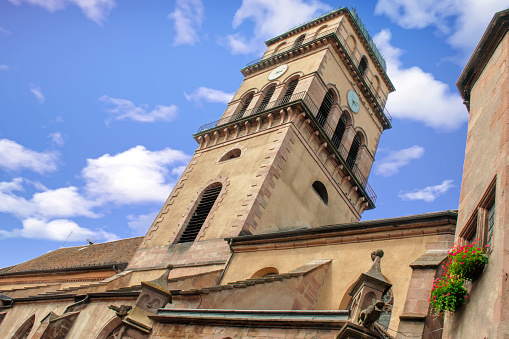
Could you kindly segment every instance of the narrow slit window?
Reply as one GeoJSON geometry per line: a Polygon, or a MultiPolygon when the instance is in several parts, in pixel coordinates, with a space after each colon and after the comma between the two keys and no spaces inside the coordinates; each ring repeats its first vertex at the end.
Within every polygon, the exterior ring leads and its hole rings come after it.
{"type": "Polygon", "coordinates": [[[340,118],[337,125],[332,138],[332,142],[334,146],[338,149],[339,149],[346,127],[347,119],[345,114],[343,113],[340,118]]]}
{"type": "Polygon", "coordinates": [[[325,204],[327,205],[328,203],[328,195],[327,190],[325,186],[322,182],[318,181],[315,181],[312,185],[312,186],[314,190],[325,204]]]}
{"type": "Polygon", "coordinates": [[[228,160],[240,157],[241,153],[241,150],[237,148],[232,150],[231,150],[222,156],[219,162],[223,162],[228,160]]]}
{"type": "Polygon", "coordinates": [[[360,73],[361,77],[362,76],[364,75],[367,68],[368,62],[367,64],[367,59],[364,55],[361,59],[361,61],[359,63],[358,69],[360,73]]]}
{"type": "Polygon", "coordinates": [[[305,34],[304,34],[300,36],[299,36],[295,42],[294,45],[294,47],[298,47],[298,46],[302,45],[303,42],[305,38],[305,34]]]}
{"type": "Polygon", "coordinates": [[[299,80],[298,81],[298,78],[291,81],[290,82],[283,98],[282,103],[283,104],[287,103],[291,101],[291,98],[297,85],[299,80]]]}
{"type": "Polygon", "coordinates": [[[348,154],[346,162],[349,168],[352,169],[354,166],[356,162],[357,158],[361,145],[361,138],[358,132],[355,136],[348,154]]]}
{"type": "Polygon", "coordinates": [[[489,251],[491,250],[492,244],[493,233],[495,220],[495,204],[494,202],[488,210],[487,219],[486,245],[489,245],[488,250],[489,251]]]}
{"type": "MultiPolygon", "coordinates": [[[[266,109],[267,107],[267,105],[270,101],[275,90],[276,86],[274,85],[267,90],[267,91],[262,102],[259,107],[258,111],[260,112],[266,109]]],[[[268,108],[270,108],[269,106],[268,108]]]]}
{"type": "Polygon", "coordinates": [[[196,238],[209,214],[213,206],[217,199],[222,188],[221,184],[212,186],[210,186],[204,191],[202,196],[193,213],[184,231],[180,237],[177,243],[182,243],[193,242],[196,238]]]}
{"type": "Polygon", "coordinates": [[[237,120],[241,119],[244,115],[253,98],[253,94],[250,94],[244,101],[244,102],[240,110],[234,117],[232,120],[237,120]]]}
{"type": "Polygon", "coordinates": [[[330,89],[329,89],[326,94],[324,98],[317,114],[317,120],[319,124],[323,127],[325,124],[334,102],[334,92],[330,89]]]}

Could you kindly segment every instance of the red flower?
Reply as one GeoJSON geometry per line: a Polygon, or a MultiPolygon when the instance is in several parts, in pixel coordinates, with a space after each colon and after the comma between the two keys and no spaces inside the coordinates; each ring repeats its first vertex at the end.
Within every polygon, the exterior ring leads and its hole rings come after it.
{"type": "Polygon", "coordinates": [[[467,256],[468,255],[463,255],[463,258],[466,258],[467,256]]]}
{"type": "Polygon", "coordinates": [[[450,296],[450,293],[445,294],[448,296],[450,296]]]}

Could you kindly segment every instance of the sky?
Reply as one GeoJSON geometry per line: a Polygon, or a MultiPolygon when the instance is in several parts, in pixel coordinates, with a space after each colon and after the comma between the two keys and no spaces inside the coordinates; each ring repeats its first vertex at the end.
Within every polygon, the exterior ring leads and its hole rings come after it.
{"type": "Polygon", "coordinates": [[[454,83],[495,12],[509,7],[509,0],[384,0],[370,1],[266,0],[221,1],[201,0],[152,1],[114,0],[0,0],[0,268],[22,262],[64,246],[84,245],[88,239],[99,242],[144,235],[197,147],[192,135],[200,126],[218,119],[243,79],[240,69],[263,53],[265,40],[331,10],[342,7],[355,8],[387,62],[389,75],[397,91],[389,95],[387,108],[393,118],[393,128],[383,132],[369,180],[377,195],[376,208],[363,213],[363,220],[401,216],[458,208],[468,116],[454,83]]]}

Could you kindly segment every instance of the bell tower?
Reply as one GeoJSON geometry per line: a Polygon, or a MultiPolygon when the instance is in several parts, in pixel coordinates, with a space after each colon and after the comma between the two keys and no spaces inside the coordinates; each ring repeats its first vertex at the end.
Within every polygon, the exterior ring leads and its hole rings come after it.
{"type": "Polygon", "coordinates": [[[385,62],[355,12],[342,7],[265,42],[268,48],[261,58],[250,63],[241,70],[244,80],[220,119],[200,127],[194,136],[199,145],[192,159],[149,230],[140,248],[130,264],[131,268],[162,266],[169,261],[177,268],[190,262],[220,262],[229,256],[229,248],[222,238],[243,235],[267,233],[359,221],[363,210],[375,208],[376,195],[367,182],[381,133],[391,127],[390,116],[384,108],[388,95],[394,88],[385,71],[385,62]],[[157,264],[148,260],[157,257],[157,264]]]}

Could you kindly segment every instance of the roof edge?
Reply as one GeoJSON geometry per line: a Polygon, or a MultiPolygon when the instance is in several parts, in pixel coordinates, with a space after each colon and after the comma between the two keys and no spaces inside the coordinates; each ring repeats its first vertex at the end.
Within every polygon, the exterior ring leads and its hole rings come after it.
{"type": "Polygon", "coordinates": [[[482,37],[473,52],[456,83],[456,85],[467,108],[470,111],[469,103],[470,99],[470,91],[484,69],[502,39],[509,30],[509,8],[498,12],[494,15],[482,37]]]}
{"type": "Polygon", "coordinates": [[[362,231],[367,228],[374,229],[389,226],[400,226],[413,224],[420,222],[443,220],[455,223],[458,215],[457,210],[447,210],[445,211],[433,212],[392,218],[378,219],[350,223],[322,226],[318,227],[278,232],[253,235],[248,235],[225,238],[226,241],[231,241],[232,245],[239,244],[246,242],[264,240],[290,238],[296,236],[300,236],[329,233],[341,231],[350,231],[356,229],[362,231]]]}

